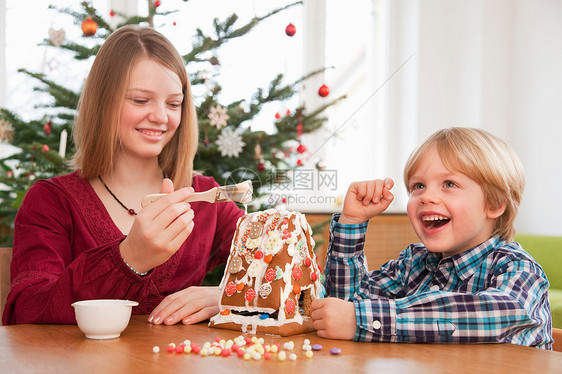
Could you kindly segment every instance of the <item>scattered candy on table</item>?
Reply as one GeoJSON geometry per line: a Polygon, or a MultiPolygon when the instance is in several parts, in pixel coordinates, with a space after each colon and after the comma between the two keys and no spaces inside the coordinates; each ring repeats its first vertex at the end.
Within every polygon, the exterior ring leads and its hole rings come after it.
{"type": "MultiPolygon", "coordinates": [[[[288,341],[284,343],[270,343],[266,344],[264,338],[239,336],[233,339],[226,340],[219,337],[216,337],[214,342],[207,341],[200,346],[186,338],[182,343],[178,344],[172,342],[167,345],[167,351],[171,354],[197,354],[202,357],[212,357],[210,356],[227,357],[234,356],[249,361],[253,360],[257,361],[262,359],[269,360],[276,356],[278,361],[284,361],[288,359],[295,362],[298,358],[297,352],[292,351],[296,348],[294,341],[288,341]]],[[[322,344],[311,344],[310,339],[304,339],[302,347],[302,356],[310,360],[314,355],[313,351],[319,351],[323,349],[322,344]]],[[[334,347],[329,350],[331,355],[341,355],[341,348],[334,347]]],[[[153,353],[160,353],[160,347],[158,346],[152,346],[153,353]]]]}
{"type": "Polygon", "coordinates": [[[336,347],[330,349],[330,353],[333,355],[337,355],[341,354],[341,349],[336,347]]]}

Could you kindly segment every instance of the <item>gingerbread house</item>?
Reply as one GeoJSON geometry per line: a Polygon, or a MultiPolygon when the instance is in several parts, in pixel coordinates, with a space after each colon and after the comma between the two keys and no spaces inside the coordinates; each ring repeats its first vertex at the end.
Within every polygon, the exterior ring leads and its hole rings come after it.
{"type": "Polygon", "coordinates": [[[313,251],[314,243],[310,226],[307,222],[304,214],[283,210],[270,209],[265,211],[248,214],[239,219],[233,240],[230,254],[221,284],[220,313],[211,318],[210,326],[231,329],[251,333],[267,333],[285,336],[313,330],[310,314],[310,302],[320,296],[322,287],[320,270],[313,251]]]}

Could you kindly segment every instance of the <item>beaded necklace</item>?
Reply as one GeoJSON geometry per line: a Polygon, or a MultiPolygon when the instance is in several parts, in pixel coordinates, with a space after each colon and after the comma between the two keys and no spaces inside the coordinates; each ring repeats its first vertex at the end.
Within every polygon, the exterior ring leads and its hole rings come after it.
{"type": "Polygon", "coordinates": [[[130,208],[130,209],[125,206],[115,195],[104,182],[101,176],[98,176],[99,179],[106,189],[117,202],[126,210],[127,210],[130,215],[137,215],[137,214],[134,209],[130,208]]]}

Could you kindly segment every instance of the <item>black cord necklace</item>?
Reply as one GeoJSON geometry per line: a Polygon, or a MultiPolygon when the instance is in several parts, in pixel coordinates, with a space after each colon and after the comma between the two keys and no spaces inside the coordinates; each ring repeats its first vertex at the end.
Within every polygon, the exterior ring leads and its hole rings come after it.
{"type": "Polygon", "coordinates": [[[132,209],[127,208],[115,195],[104,182],[100,175],[98,176],[99,179],[106,189],[117,202],[126,210],[127,210],[130,215],[137,215],[137,214],[134,209],[130,208],[132,209]]]}

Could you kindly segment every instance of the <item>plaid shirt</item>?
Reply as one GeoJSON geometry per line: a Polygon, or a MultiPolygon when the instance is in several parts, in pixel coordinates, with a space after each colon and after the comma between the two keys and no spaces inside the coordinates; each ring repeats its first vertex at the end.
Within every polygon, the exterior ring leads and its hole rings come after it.
{"type": "Polygon", "coordinates": [[[326,295],[354,302],[357,322],[355,341],[462,343],[483,343],[488,342],[509,343],[551,349],[551,315],[547,292],[549,284],[540,266],[516,242],[508,243],[494,237],[472,249],[456,255],[442,259],[441,254],[429,252],[422,244],[412,244],[400,254],[398,260],[391,260],[376,271],[368,272],[364,264],[363,246],[368,222],[354,225],[337,223],[340,215],[336,214],[331,221],[330,238],[325,271],[325,281],[326,295]]]}

